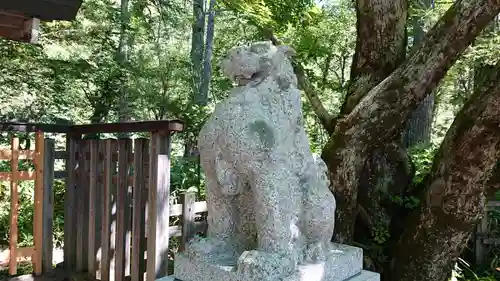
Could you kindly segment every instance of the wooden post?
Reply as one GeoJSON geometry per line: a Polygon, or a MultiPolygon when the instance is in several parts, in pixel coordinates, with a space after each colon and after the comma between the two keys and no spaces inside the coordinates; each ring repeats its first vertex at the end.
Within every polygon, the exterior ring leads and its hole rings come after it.
{"type": "Polygon", "coordinates": [[[150,158],[149,171],[148,193],[148,224],[147,247],[147,273],[146,275],[147,281],[152,281],[167,275],[168,271],[169,228],[169,206],[170,184],[170,133],[151,132],[150,158]]]}
{"type": "Polygon", "coordinates": [[[147,193],[146,184],[146,167],[148,159],[149,141],[146,139],[136,139],[134,142],[134,177],[133,192],[132,231],[132,242],[131,265],[131,281],[144,281],[145,265],[144,254],[146,246],[145,243],[145,212],[147,193]]]}
{"type": "Polygon", "coordinates": [[[55,143],[53,139],[45,139],[44,144],[45,156],[44,154],[43,187],[43,222],[42,267],[43,273],[51,272],[53,265],[53,195],[54,166],[55,156],[55,143]]]}
{"type": "Polygon", "coordinates": [[[33,266],[35,275],[40,275],[42,272],[42,261],[43,227],[43,187],[44,179],[43,175],[44,171],[44,133],[37,130],[35,137],[35,149],[36,153],[35,162],[35,172],[36,176],[35,181],[34,204],[34,216],[33,227],[34,245],[33,266]]]}
{"type": "Polygon", "coordinates": [[[96,264],[96,274],[95,279],[101,280],[102,256],[102,219],[103,209],[104,195],[103,191],[105,178],[104,177],[104,158],[106,151],[105,140],[99,140],[98,147],[98,157],[97,176],[96,174],[97,184],[96,196],[97,198],[96,202],[95,217],[96,230],[95,237],[96,264]]]}
{"type": "Polygon", "coordinates": [[[119,145],[118,150],[118,178],[116,207],[117,211],[116,219],[117,223],[116,238],[115,246],[116,252],[115,275],[115,281],[123,281],[126,275],[126,268],[129,267],[128,261],[130,261],[130,249],[127,249],[126,245],[130,246],[126,239],[131,237],[127,233],[130,223],[129,210],[130,204],[128,200],[128,168],[130,152],[132,148],[130,139],[120,139],[118,142],[119,145]]]}
{"type": "Polygon", "coordinates": [[[95,279],[96,275],[96,254],[97,250],[96,235],[96,220],[98,179],[98,165],[99,161],[98,148],[99,140],[92,139],[89,144],[90,146],[90,164],[89,179],[90,179],[88,192],[89,194],[89,203],[88,230],[89,234],[88,245],[88,254],[87,259],[88,267],[88,271],[91,277],[95,279]]]}
{"type": "Polygon", "coordinates": [[[76,272],[84,272],[88,270],[88,240],[89,236],[88,227],[88,211],[89,201],[88,197],[89,181],[89,160],[87,160],[87,156],[90,152],[89,147],[89,140],[83,138],[80,142],[80,148],[78,160],[78,169],[77,190],[76,188],[77,199],[76,210],[77,214],[76,218],[77,220],[76,247],[77,251],[76,258],[76,272]]]}
{"type": "Polygon", "coordinates": [[[179,251],[184,251],[189,240],[194,237],[195,231],[195,212],[194,208],[195,198],[195,193],[191,192],[181,194],[182,214],[182,233],[180,247],[179,251]]]}
{"type": "Polygon", "coordinates": [[[10,255],[9,266],[9,274],[14,276],[17,272],[17,251],[18,229],[17,218],[18,220],[18,203],[19,199],[18,192],[18,181],[19,175],[18,168],[19,146],[19,139],[13,136],[11,146],[11,196],[10,217],[10,231],[9,235],[10,239],[9,244],[10,255]]]}
{"type": "Polygon", "coordinates": [[[66,269],[70,271],[75,269],[76,263],[76,219],[76,182],[77,184],[76,169],[78,164],[77,159],[77,154],[79,150],[79,140],[81,139],[81,135],[74,135],[68,134],[66,138],[66,148],[67,152],[66,167],[67,177],[66,181],[65,200],[64,233],[64,261],[66,269]]]}
{"type": "Polygon", "coordinates": [[[110,254],[111,232],[110,226],[111,228],[112,194],[112,180],[114,168],[112,157],[113,153],[116,149],[113,139],[105,139],[104,172],[103,194],[102,217],[102,224],[101,247],[102,256],[101,265],[101,281],[110,281],[110,264],[111,258],[110,254]]]}

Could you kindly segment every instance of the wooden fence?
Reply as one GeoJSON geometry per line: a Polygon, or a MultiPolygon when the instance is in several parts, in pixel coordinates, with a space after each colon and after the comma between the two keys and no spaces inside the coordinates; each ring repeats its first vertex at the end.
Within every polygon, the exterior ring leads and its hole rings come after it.
{"type": "Polygon", "coordinates": [[[484,264],[489,248],[494,245],[500,245],[500,238],[491,235],[490,224],[490,219],[489,212],[494,208],[500,207],[500,201],[490,200],[487,204],[485,214],[482,219],[477,225],[476,232],[474,236],[475,240],[474,251],[476,258],[476,264],[480,265],[484,264]]]}
{"type": "Polygon", "coordinates": [[[19,151],[19,140],[13,137],[11,151],[0,151],[0,160],[11,160],[12,172],[0,174],[0,180],[10,180],[12,193],[10,256],[10,273],[15,275],[16,261],[20,250],[17,246],[17,185],[19,180],[35,180],[35,191],[34,246],[31,251],[35,274],[51,271],[52,267],[53,183],[55,178],[66,178],[64,241],[64,265],[72,272],[89,272],[92,276],[104,281],[111,280],[121,281],[128,277],[133,281],[142,281],[145,274],[148,281],[167,275],[169,237],[181,236],[181,250],[192,235],[205,229],[206,222],[195,222],[194,214],[207,211],[205,202],[195,202],[192,194],[182,195],[182,204],[169,206],[170,184],[170,133],[182,129],[175,121],[149,122],[69,126],[12,123],[0,125],[0,131],[36,132],[35,151],[19,151]],[[111,132],[149,132],[150,138],[126,139],[84,139],[82,135],[111,132]],[[55,151],[55,140],[44,137],[44,132],[66,133],[66,151],[55,151]],[[19,172],[16,168],[18,159],[35,159],[35,172],[19,172]],[[54,171],[55,159],[65,159],[65,171],[54,171]],[[182,226],[170,226],[171,216],[182,216],[182,226]]]}
{"type": "Polygon", "coordinates": [[[44,178],[45,180],[44,167],[45,163],[44,154],[43,133],[37,131],[35,139],[35,150],[19,150],[19,138],[13,138],[11,142],[11,150],[0,150],[0,160],[10,160],[11,172],[0,172],[0,180],[5,181],[10,181],[11,205],[10,205],[9,258],[9,274],[16,274],[18,257],[30,256],[32,261],[35,273],[41,274],[43,261],[42,258],[42,243],[44,235],[43,222],[43,201],[47,199],[44,190],[44,178]],[[18,213],[19,205],[18,182],[24,180],[35,180],[33,233],[34,241],[34,247],[26,248],[18,248],[18,213]],[[33,160],[36,168],[34,172],[19,171],[18,166],[20,159],[33,160]]]}
{"type": "Polygon", "coordinates": [[[67,214],[72,214],[65,225],[65,243],[76,247],[65,247],[65,261],[74,265],[77,272],[87,271],[92,275],[104,281],[110,280],[110,268],[114,268],[114,280],[121,281],[127,276],[131,276],[131,281],[142,280],[143,273],[147,271],[147,276],[161,277],[167,274],[167,260],[170,237],[179,236],[190,237],[194,231],[203,231],[204,224],[194,222],[192,216],[197,212],[202,212],[206,210],[205,202],[196,203],[193,196],[184,196],[182,205],[169,206],[169,157],[160,153],[169,150],[162,145],[170,143],[160,135],[155,135],[151,140],[143,139],[95,140],[76,140],[70,144],[70,155],[74,155],[73,160],[69,159],[70,167],[75,167],[68,174],[69,185],[77,188],[67,193],[67,200],[75,202],[68,205],[67,214]],[[169,217],[183,215],[186,227],[170,226],[169,217]],[[147,255],[147,266],[144,262],[145,251],[147,255]],[[113,207],[117,212],[112,213],[113,207]]]}

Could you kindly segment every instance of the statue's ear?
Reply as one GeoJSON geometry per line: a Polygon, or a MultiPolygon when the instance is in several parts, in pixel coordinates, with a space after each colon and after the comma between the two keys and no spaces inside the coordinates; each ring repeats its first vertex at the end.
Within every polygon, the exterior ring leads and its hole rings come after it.
{"type": "Polygon", "coordinates": [[[296,55],[296,52],[292,47],[284,45],[279,45],[278,48],[278,50],[282,52],[289,58],[290,58],[296,55]]]}

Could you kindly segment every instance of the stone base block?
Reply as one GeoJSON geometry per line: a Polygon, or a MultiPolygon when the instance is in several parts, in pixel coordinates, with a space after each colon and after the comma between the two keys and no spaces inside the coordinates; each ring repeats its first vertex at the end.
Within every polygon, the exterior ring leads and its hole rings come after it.
{"type": "Polygon", "coordinates": [[[378,273],[367,271],[363,270],[361,273],[345,281],[380,281],[380,274],[378,273]]]}
{"type": "Polygon", "coordinates": [[[326,261],[318,263],[303,264],[299,266],[299,270],[297,273],[280,280],[256,280],[250,276],[242,274],[238,272],[234,261],[211,263],[210,261],[192,260],[182,253],[176,254],[174,264],[174,277],[183,281],[339,281],[352,280],[348,278],[366,278],[364,279],[351,279],[354,281],[374,281],[378,279],[365,279],[372,276],[362,271],[362,260],[363,254],[360,248],[332,243],[326,261]]]}
{"type": "MultiPolygon", "coordinates": [[[[372,272],[363,270],[362,272],[344,281],[380,281],[380,275],[377,273],[372,272]]],[[[184,281],[173,277],[175,276],[171,275],[155,280],[158,281],[184,281]]],[[[219,280],[222,281],[224,280],[219,280]]]]}

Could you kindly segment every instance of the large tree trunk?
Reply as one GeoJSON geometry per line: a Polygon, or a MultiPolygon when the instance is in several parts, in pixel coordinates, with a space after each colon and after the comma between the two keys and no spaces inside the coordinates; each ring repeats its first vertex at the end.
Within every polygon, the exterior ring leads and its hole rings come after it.
{"type": "Polygon", "coordinates": [[[356,0],[357,28],[357,37],[356,46],[351,68],[351,74],[347,97],[341,109],[341,116],[349,114],[370,89],[379,83],[395,70],[397,66],[401,64],[405,57],[407,41],[406,25],[408,13],[408,4],[407,0],[395,0],[391,1],[379,0],[356,0]]]}
{"type": "MultiPolygon", "coordinates": [[[[403,144],[405,148],[410,148],[416,145],[422,145],[426,146],[430,144],[435,100],[435,94],[433,91],[429,96],[425,98],[423,102],[415,109],[407,123],[406,129],[403,136],[403,144]]],[[[413,23],[413,48],[416,48],[422,41],[425,35],[424,26],[424,21],[422,16],[414,16],[413,23]]],[[[428,9],[434,6],[434,0],[421,0],[417,2],[420,9],[421,8],[428,9]]]]}
{"type": "Polygon", "coordinates": [[[129,20],[130,20],[128,4],[129,6],[129,0],[121,0],[120,5],[120,31],[119,44],[116,55],[117,61],[120,67],[120,77],[121,81],[120,90],[120,96],[118,112],[118,117],[120,122],[130,121],[131,117],[131,112],[130,103],[129,90],[127,86],[128,81],[127,77],[128,51],[129,46],[128,33],[129,20]]]}
{"type": "MultiPolygon", "coordinates": [[[[349,114],[368,91],[392,73],[403,61],[406,55],[407,43],[407,35],[408,1],[375,1],[371,3],[362,1],[358,1],[358,30],[357,47],[351,71],[351,79],[354,83],[350,85],[348,95],[344,105],[342,114],[349,114]]],[[[394,203],[393,198],[398,197],[402,198],[411,182],[412,169],[411,162],[396,136],[385,144],[374,149],[364,162],[362,170],[362,177],[358,179],[360,187],[357,200],[360,222],[355,230],[355,239],[368,246],[369,249],[383,249],[389,245],[390,227],[395,212],[399,211],[399,205],[394,203]]],[[[371,269],[384,273],[384,265],[379,259],[375,258],[367,265],[372,264],[371,269]]],[[[373,258],[380,254],[374,253],[368,250],[366,255],[373,258]]]]}
{"type": "Polygon", "coordinates": [[[192,81],[193,100],[197,103],[203,103],[203,98],[200,89],[202,79],[203,69],[204,44],[205,26],[205,14],[204,16],[205,8],[205,0],[193,0],[193,17],[192,30],[191,53],[191,62],[193,82],[192,81]]]}
{"type": "Polygon", "coordinates": [[[500,71],[494,67],[485,67],[486,74],[480,75],[487,80],[477,87],[475,92],[458,115],[443,142],[427,181],[428,186],[422,199],[422,205],[411,217],[412,223],[408,225],[399,241],[393,256],[393,267],[391,279],[395,281],[438,280],[445,280],[450,274],[455,260],[463,250],[476,224],[484,212],[486,187],[485,180],[496,165],[500,152],[500,71]]]}
{"type": "MultiPolygon", "coordinates": [[[[357,24],[357,37],[355,53],[352,61],[350,82],[348,86],[348,93],[340,113],[340,118],[349,114],[363,97],[367,94],[369,90],[379,83],[395,70],[405,58],[407,39],[406,24],[408,12],[408,4],[406,0],[387,1],[377,0],[356,0],[357,24]]],[[[395,166],[406,161],[400,157],[400,151],[396,144],[385,147],[381,147],[369,157],[370,161],[365,163],[364,159],[357,159],[357,165],[363,167],[362,172],[369,181],[364,181],[362,192],[359,203],[365,214],[364,224],[369,227],[368,235],[373,228],[389,224],[390,218],[381,205],[383,195],[387,193],[388,186],[394,186],[396,178],[378,174],[379,170],[397,170],[395,166]],[[387,154],[397,158],[387,159],[387,154]]],[[[343,211],[350,208],[346,206],[357,206],[357,194],[336,194],[338,210],[336,214],[336,233],[341,234],[334,236],[334,240],[345,242],[352,240],[354,232],[354,224],[355,212],[349,216],[351,221],[345,221],[343,211]]],[[[325,162],[329,162],[331,158],[325,157],[325,162]]],[[[357,179],[362,181],[362,176],[357,179]]],[[[334,121],[329,125],[335,125],[334,121]]]]}
{"type": "MultiPolygon", "coordinates": [[[[477,1],[473,6],[469,1],[463,0],[455,3],[438,22],[429,33],[418,49],[407,59],[389,76],[372,89],[370,83],[356,83],[359,92],[368,92],[360,101],[349,113],[341,118],[336,124],[335,131],[323,152],[323,156],[329,168],[331,182],[337,199],[336,233],[338,239],[348,241],[353,238],[353,225],[356,216],[359,181],[362,175],[362,168],[367,159],[375,149],[383,147],[401,132],[414,109],[434,90],[438,83],[460,55],[479,33],[498,13],[500,9],[500,0],[487,0],[477,1]]],[[[347,101],[346,108],[351,105],[347,101]]],[[[352,98],[356,97],[355,93],[352,98]]]]}
{"type": "Polygon", "coordinates": [[[206,38],[205,47],[203,66],[203,73],[199,97],[197,101],[200,105],[206,105],[208,102],[208,96],[210,85],[211,76],[212,70],[212,65],[213,43],[215,27],[215,10],[216,0],[210,0],[207,24],[206,38]]]}

